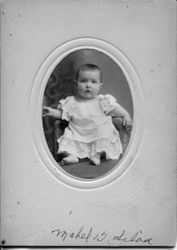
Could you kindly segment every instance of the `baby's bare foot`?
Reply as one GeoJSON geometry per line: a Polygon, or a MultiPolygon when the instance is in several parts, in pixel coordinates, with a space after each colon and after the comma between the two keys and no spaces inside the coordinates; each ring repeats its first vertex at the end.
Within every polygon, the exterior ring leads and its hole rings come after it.
{"type": "Polygon", "coordinates": [[[62,167],[64,165],[70,164],[77,163],[79,162],[79,160],[76,156],[72,155],[70,155],[62,159],[61,163],[62,167]]]}
{"type": "Polygon", "coordinates": [[[100,165],[100,159],[101,155],[98,153],[99,154],[95,154],[91,159],[91,162],[95,165],[100,165]]]}

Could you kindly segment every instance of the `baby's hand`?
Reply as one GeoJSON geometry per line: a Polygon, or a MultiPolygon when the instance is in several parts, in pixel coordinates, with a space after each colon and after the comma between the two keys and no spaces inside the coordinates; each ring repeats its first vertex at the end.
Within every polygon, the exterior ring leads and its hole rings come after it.
{"type": "Polygon", "coordinates": [[[52,111],[53,109],[49,107],[45,106],[43,108],[42,116],[51,116],[52,115],[52,111]]]}
{"type": "Polygon", "coordinates": [[[131,118],[123,118],[123,126],[126,127],[127,130],[131,130],[133,125],[131,118]]]}
{"type": "Polygon", "coordinates": [[[45,117],[46,116],[55,118],[59,118],[60,120],[61,116],[61,111],[60,110],[45,106],[43,108],[42,116],[45,117]]]}

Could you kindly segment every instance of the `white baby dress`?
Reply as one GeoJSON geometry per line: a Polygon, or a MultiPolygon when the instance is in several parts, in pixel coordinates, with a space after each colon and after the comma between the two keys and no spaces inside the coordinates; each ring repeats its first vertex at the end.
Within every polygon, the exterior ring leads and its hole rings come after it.
{"type": "Polygon", "coordinates": [[[119,135],[119,133],[114,126],[112,122],[112,118],[109,114],[115,107],[119,105],[114,97],[110,95],[99,95],[93,99],[88,99],[83,101],[77,100],[74,96],[70,96],[63,100],[60,100],[59,103],[58,108],[62,110],[62,119],[67,120],[69,123],[68,127],[66,128],[63,136],[58,139],[59,148],[58,153],[66,152],[70,154],[74,155],[81,159],[86,158],[92,159],[96,153],[105,153],[106,159],[118,159],[122,151],[122,147],[119,135]]]}

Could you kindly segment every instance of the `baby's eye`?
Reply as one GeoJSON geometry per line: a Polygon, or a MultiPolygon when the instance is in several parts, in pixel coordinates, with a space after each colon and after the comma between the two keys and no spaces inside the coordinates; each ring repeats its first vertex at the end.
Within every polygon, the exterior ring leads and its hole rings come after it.
{"type": "Polygon", "coordinates": [[[96,81],[92,81],[93,84],[97,84],[97,82],[96,81]]]}
{"type": "Polygon", "coordinates": [[[81,79],[80,82],[82,83],[86,83],[87,81],[87,79],[81,79]]]}

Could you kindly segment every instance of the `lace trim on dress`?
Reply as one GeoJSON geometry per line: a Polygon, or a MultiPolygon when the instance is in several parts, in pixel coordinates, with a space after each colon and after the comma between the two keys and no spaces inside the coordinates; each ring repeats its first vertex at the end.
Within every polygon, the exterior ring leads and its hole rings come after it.
{"type": "MultiPolygon", "coordinates": [[[[60,100],[58,105],[57,108],[62,110],[62,119],[69,121],[71,116],[74,114],[76,114],[78,111],[77,107],[78,103],[75,99],[75,97],[74,96],[70,96],[65,99],[60,100]]],[[[101,95],[98,95],[98,100],[102,108],[106,115],[108,115],[114,108],[119,106],[119,105],[116,100],[113,96],[109,94],[103,95],[99,94],[101,95]]]]}
{"type": "Polygon", "coordinates": [[[119,106],[119,105],[116,100],[112,95],[108,94],[104,95],[99,95],[98,97],[100,104],[106,115],[108,115],[115,107],[119,106]]]}
{"type": "Polygon", "coordinates": [[[59,146],[60,144],[59,148],[58,153],[65,152],[72,154],[76,156],[81,159],[85,158],[89,158],[90,159],[97,153],[105,153],[106,157],[106,159],[119,159],[120,155],[123,152],[122,147],[120,140],[115,141],[117,142],[112,142],[108,139],[102,139],[95,141],[91,143],[87,143],[76,141],[74,141],[64,137],[62,137],[58,140],[59,146]]]}
{"type": "Polygon", "coordinates": [[[62,119],[65,120],[69,121],[72,113],[74,110],[74,96],[69,96],[65,99],[60,100],[58,105],[57,108],[62,110],[62,119]]]}

